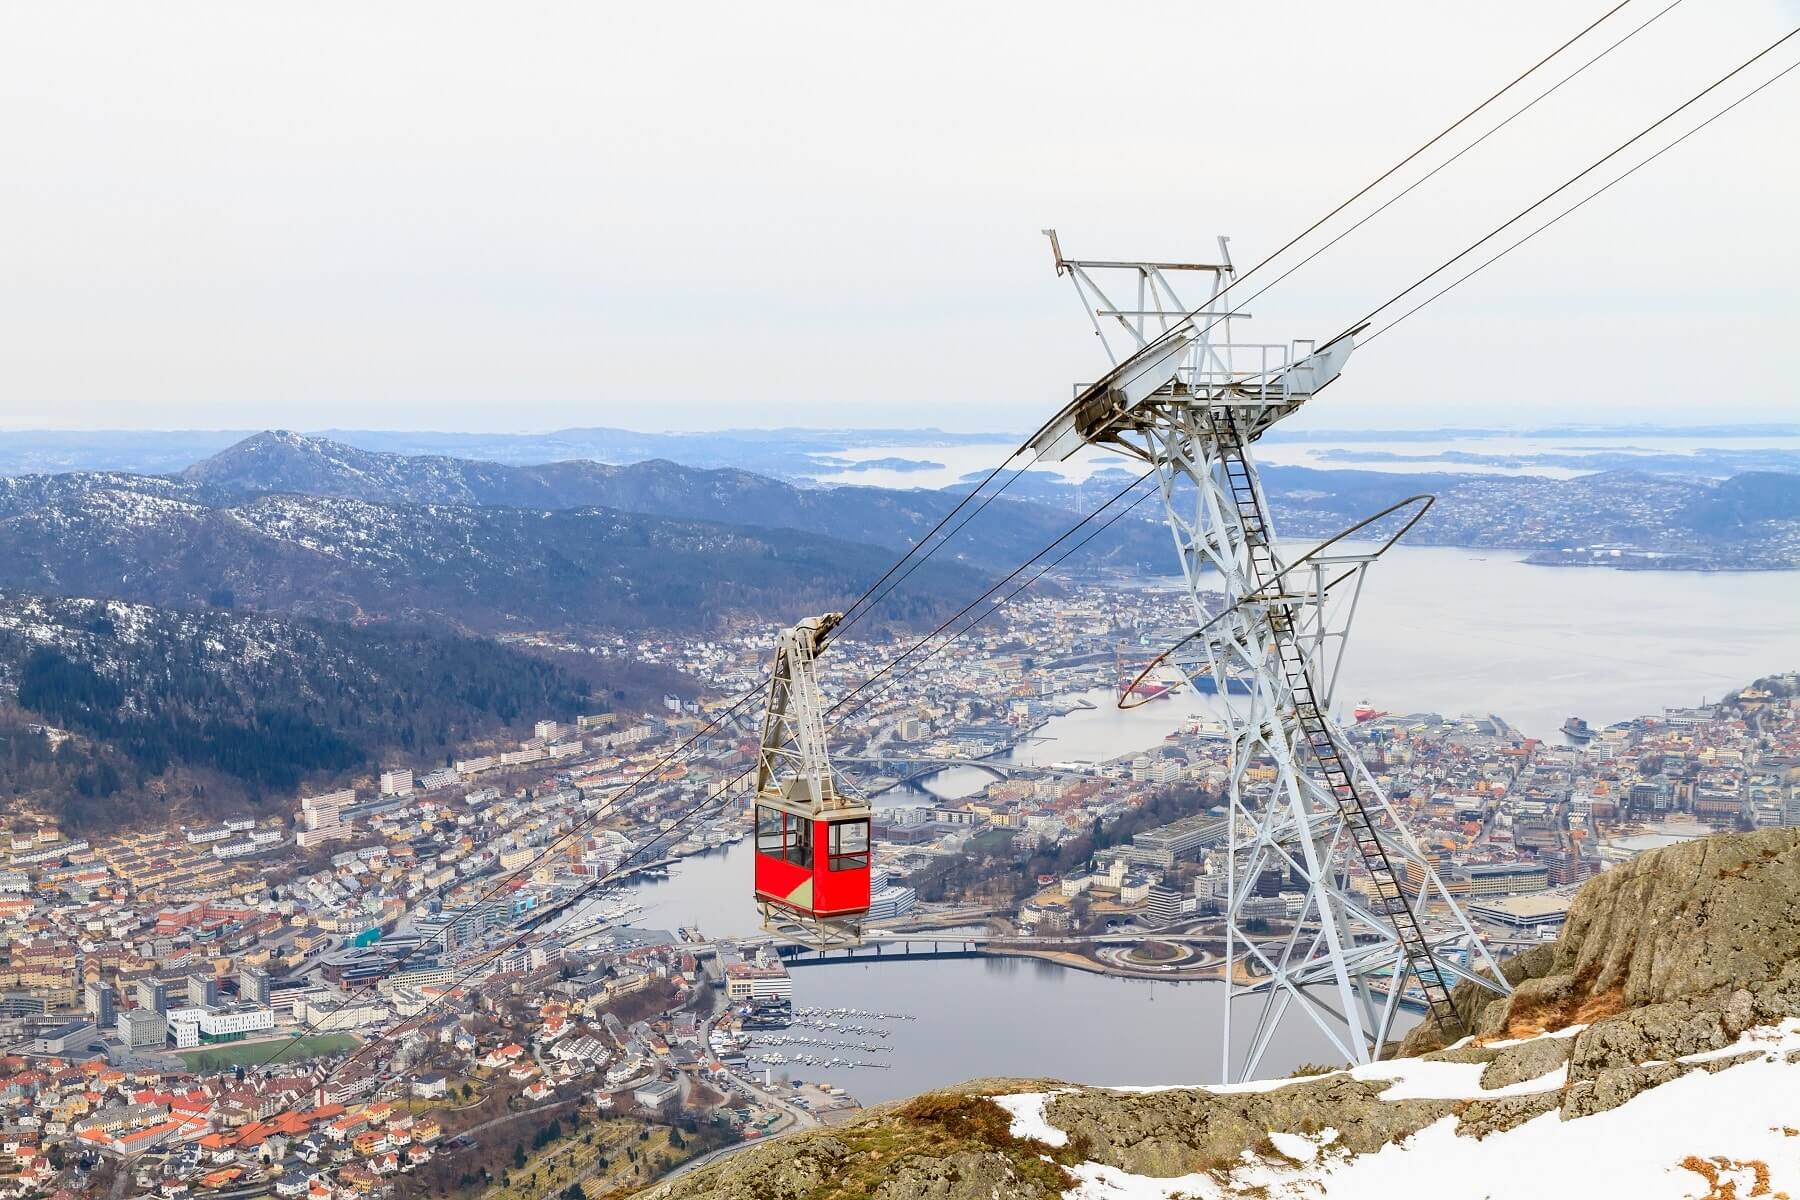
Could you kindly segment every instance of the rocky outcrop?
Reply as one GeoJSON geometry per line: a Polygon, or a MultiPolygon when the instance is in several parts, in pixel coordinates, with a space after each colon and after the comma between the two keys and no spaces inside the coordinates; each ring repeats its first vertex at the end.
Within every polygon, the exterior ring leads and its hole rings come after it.
{"type": "Polygon", "coordinates": [[[1266,1147],[1270,1133],[1316,1134],[1328,1127],[1337,1131],[1336,1144],[1354,1153],[1371,1152],[1454,1112],[1454,1102],[1445,1100],[1383,1101],[1384,1084],[1357,1081],[1339,1074],[1302,1082],[1267,1092],[1223,1095],[1194,1087],[1135,1094],[1081,1088],[1052,1099],[1045,1108],[1047,1120],[1086,1150],[1090,1159],[1137,1174],[1167,1177],[1214,1170],[1234,1163],[1246,1148],[1266,1147]]]}
{"type": "Polygon", "coordinates": [[[1570,1038],[1543,1038],[1500,1049],[1487,1064],[1480,1081],[1484,1089],[1496,1089],[1539,1079],[1564,1066],[1570,1061],[1573,1049],[1570,1038]]]}
{"type": "Polygon", "coordinates": [[[1477,1036],[1445,1049],[1430,1030],[1414,1031],[1400,1050],[1420,1067],[1420,1078],[1466,1081],[1461,1093],[1395,1087],[1407,1064],[1302,1078],[1258,1090],[1169,1089],[1138,1093],[1017,1081],[986,1081],[872,1110],[844,1127],[777,1140],[647,1193],[660,1200],[851,1200],[855,1198],[965,1200],[1056,1196],[1105,1169],[1153,1180],[1207,1177],[1228,1193],[1259,1194],[1258,1172],[1340,1168],[1453,1117],[1455,1135],[1482,1143],[1536,1120],[1578,1121],[1619,1108],[1673,1081],[1748,1064],[1793,1060],[1793,1040],[1780,1032],[1783,1021],[1800,1016],[1800,829],[1713,837],[1653,852],[1592,880],[1579,892],[1561,938],[1502,964],[1514,993],[1498,1001],[1467,984],[1454,997],[1477,1036]],[[1043,1093],[1042,1122],[1019,1125],[993,1098],[1043,1093]]]}
{"type": "MultiPolygon", "coordinates": [[[[1754,833],[1698,839],[1642,855],[1591,880],[1579,891],[1558,941],[1508,961],[1505,970],[1516,991],[1499,1000],[1467,983],[1457,987],[1455,999],[1467,1025],[1483,1036],[1518,1037],[1604,1019],[1623,1012],[1701,996],[1711,1008],[1716,993],[1774,980],[1800,956],[1800,829],[1769,829],[1754,833]]],[[[1423,1053],[1441,1044],[1435,1030],[1421,1026],[1403,1043],[1401,1054],[1423,1053]]]]}

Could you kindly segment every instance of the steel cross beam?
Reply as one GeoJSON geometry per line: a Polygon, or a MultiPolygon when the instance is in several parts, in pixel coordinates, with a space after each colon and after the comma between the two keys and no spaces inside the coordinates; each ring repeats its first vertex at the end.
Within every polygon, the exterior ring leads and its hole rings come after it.
{"type": "Polygon", "coordinates": [[[1284,1017],[1297,1008],[1350,1062],[1372,1061],[1390,1037],[1402,994],[1411,979],[1447,1036],[1462,1033],[1448,988],[1459,979],[1506,991],[1498,966],[1377,783],[1328,716],[1337,673],[1366,570],[1379,555],[1326,545],[1290,561],[1279,548],[1249,444],[1334,379],[1354,344],[1347,338],[1326,347],[1245,345],[1230,338],[1229,264],[1074,263],[1057,251],[1059,273],[1070,273],[1090,317],[1113,315],[1117,325],[1095,320],[1114,365],[1042,429],[1033,441],[1041,452],[1066,457],[1082,446],[1101,446],[1131,455],[1153,468],[1203,648],[1198,669],[1211,673],[1233,746],[1229,780],[1223,1073],[1227,1082],[1254,1077],[1284,1017]],[[1133,270],[1160,307],[1179,309],[1166,274],[1183,269],[1207,273],[1206,310],[1162,319],[1151,329],[1124,320],[1090,276],[1101,267],[1133,270]],[[1269,871],[1295,882],[1304,897],[1288,934],[1272,938],[1258,929],[1254,902],[1269,871]],[[1235,1001],[1261,993],[1262,1005],[1240,1051],[1233,1038],[1235,1001]],[[1209,612],[1202,594],[1224,585],[1224,611],[1209,612]]]}

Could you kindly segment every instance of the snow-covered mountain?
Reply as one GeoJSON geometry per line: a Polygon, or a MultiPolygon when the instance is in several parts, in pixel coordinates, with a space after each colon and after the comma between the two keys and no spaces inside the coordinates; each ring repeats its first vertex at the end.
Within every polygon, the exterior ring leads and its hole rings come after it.
{"type": "MultiPolygon", "coordinates": [[[[783,616],[841,605],[892,563],[886,549],[799,531],[661,518],[609,509],[553,510],[432,504],[379,504],[357,499],[276,494],[220,505],[200,485],[136,478],[121,486],[102,476],[83,486],[39,487],[31,500],[0,511],[0,586],[42,593],[112,597],[167,606],[232,605],[339,620],[386,619],[472,630],[609,628],[681,630],[710,629],[734,618],[783,616]]],[[[932,561],[904,582],[877,617],[913,621],[945,614],[982,589],[984,577],[965,567],[932,561]]]]}
{"type": "MultiPolygon", "coordinates": [[[[737,468],[703,469],[658,459],[621,466],[584,460],[520,466],[438,456],[376,452],[286,431],[269,431],[249,438],[183,471],[181,480],[224,494],[245,496],[279,492],[358,499],[376,503],[520,507],[547,510],[600,507],[673,519],[719,521],[776,529],[793,529],[901,552],[927,535],[956,500],[945,492],[854,486],[806,489],[737,468]]],[[[946,555],[986,570],[1007,571],[1069,527],[1072,519],[1067,509],[1005,495],[960,528],[946,555]]],[[[1132,565],[1166,565],[1167,533],[1147,520],[1122,521],[1090,552],[1093,560],[1132,565]]]]}

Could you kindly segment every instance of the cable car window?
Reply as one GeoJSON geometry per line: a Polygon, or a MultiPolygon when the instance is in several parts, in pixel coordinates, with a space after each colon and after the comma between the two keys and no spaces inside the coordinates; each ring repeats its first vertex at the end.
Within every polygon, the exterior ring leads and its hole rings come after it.
{"type": "Polygon", "coordinates": [[[784,829],[786,814],[777,809],[759,806],[756,813],[756,849],[759,854],[780,857],[784,855],[785,846],[784,829]]]}
{"type": "Polygon", "coordinates": [[[811,870],[813,866],[812,859],[812,821],[801,817],[788,815],[787,847],[785,856],[788,861],[811,870]]]}
{"type": "Polygon", "coordinates": [[[869,863],[870,833],[870,820],[865,819],[832,823],[829,832],[830,869],[834,871],[866,868],[869,863]]]}

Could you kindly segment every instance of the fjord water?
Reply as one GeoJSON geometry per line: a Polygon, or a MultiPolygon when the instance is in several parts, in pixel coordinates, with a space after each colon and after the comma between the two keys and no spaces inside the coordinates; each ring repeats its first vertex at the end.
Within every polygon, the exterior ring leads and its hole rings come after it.
{"type": "MultiPolygon", "coordinates": [[[[801,966],[792,970],[796,1007],[849,1008],[915,1017],[881,1024],[891,1036],[866,1039],[888,1049],[844,1056],[891,1064],[885,1069],[842,1070],[789,1065],[771,1071],[840,1084],[867,1104],[981,1076],[1046,1076],[1099,1084],[1140,1085],[1217,1081],[1219,1075],[1221,986],[1211,982],[1160,982],[1103,976],[1030,959],[978,958],[801,966]]],[[[666,880],[648,880],[619,890],[619,897],[645,907],[630,920],[640,927],[669,930],[696,924],[709,936],[744,936],[761,932],[750,896],[751,851],[748,841],[680,861],[666,880]]],[[[1303,1062],[1330,1062],[1341,1058],[1313,1028],[1295,1022],[1284,1027],[1264,1061],[1269,1073],[1284,1074],[1303,1062]]],[[[1238,1011],[1239,1032],[1247,1036],[1255,1002],[1244,1001],[1238,1011]]],[[[1418,1018],[1402,1013],[1401,1025],[1408,1028],[1418,1018]]],[[[793,1033],[839,1038],[798,1028],[793,1033]]],[[[774,1048],[791,1055],[801,1048],[774,1048]]]]}

